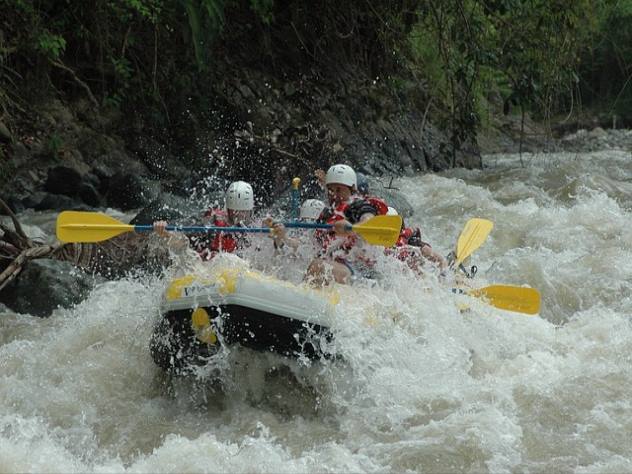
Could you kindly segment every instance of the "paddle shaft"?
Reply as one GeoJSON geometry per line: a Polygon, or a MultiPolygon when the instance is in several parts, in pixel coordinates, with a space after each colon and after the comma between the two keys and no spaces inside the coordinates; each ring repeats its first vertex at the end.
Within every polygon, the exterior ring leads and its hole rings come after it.
{"type": "MultiPolygon", "coordinates": [[[[188,232],[192,233],[199,232],[211,232],[215,231],[230,232],[266,233],[270,232],[272,228],[266,227],[240,227],[194,226],[186,226],[168,225],[165,229],[169,231],[188,232]]],[[[284,222],[283,225],[288,228],[321,229],[329,229],[333,228],[333,224],[316,223],[284,222]]],[[[153,231],[153,226],[149,225],[135,225],[134,230],[138,232],[153,231]]],[[[353,225],[348,225],[344,228],[349,231],[353,230],[353,225]]]]}
{"type": "MultiPolygon", "coordinates": [[[[306,223],[296,222],[287,222],[282,224],[288,228],[294,228],[317,229],[329,229],[334,226],[330,224],[318,223],[310,223],[304,222],[306,223]]],[[[351,231],[353,228],[353,226],[349,225],[346,226],[346,230],[351,231]]]]}
{"type": "MultiPolygon", "coordinates": [[[[272,228],[266,227],[247,227],[229,226],[225,227],[213,226],[187,226],[169,225],[165,227],[167,231],[171,231],[189,233],[196,233],[215,232],[219,231],[223,232],[260,233],[269,233],[272,228]]],[[[148,232],[153,230],[153,225],[134,225],[134,232],[148,232]]]]}
{"type": "MultiPolygon", "coordinates": [[[[210,232],[214,231],[233,232],[240,232],[267,233],[271,231],[271,228],[267,227],[224,227],[202,226],[183,226],[170,225],[165,228],[169,231],[190,232],[210,232]]],[[[286,222],[282,224],[288,228],[321,229],[330,229],[334,226],[331,224],[315,223],[286,222]]],[[[134,231],[149,231],[153,230],[153,226],[147,225],[138,225],[134,226],[134,231]]],[[[353,230],[353,226],[349,225],[345,229],[349,231],[353,230]]]]}
{"type": "MultiPolygon", "coordinates": [[[[189,226],[167,225],[164,230],[171,231],[189,233],[194,233],[215,232],[219,231],[223,232],[260,233],[269,233],[272,229],[268,227],[249,227],[229,226],[225,227],[215,226],[189,226]]],[[[153,225],[139,225],[107,224],[77,223],[75,224],[65,224],[64,226],[69,229],[75,229],[79,230],[83,229],[108,230],[115,230],[125,228],[130,231],[139,232],[150,232],[154,230],[153,225]]],[[[285,227],[315,229],[329,229],[334,227],[330,224],[304,223],[292,223],[284,223],[285,227]]],[[[348,230],[352,230],[352,226],[349,226],[348,230]]]]}

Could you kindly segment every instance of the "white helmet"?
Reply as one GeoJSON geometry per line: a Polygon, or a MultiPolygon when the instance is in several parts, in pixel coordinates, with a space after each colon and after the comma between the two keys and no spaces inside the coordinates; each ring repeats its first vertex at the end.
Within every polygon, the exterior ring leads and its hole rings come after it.
{"type": "Polygon", "coordinates": [[[231,183],[225,194],[225,198],[226,208],[237,211],[251,211],[254,207],[254,194],[251,185],[242,181],[237,181],[232,183],[231,183]]]}
{"type": "Polygon", "coordinates": [[[322,201],[315,199],[308,199],[303,202],[300,208],[300,218],[305,219],[311,219],[316,220],[320,215],[322,211],[325,207],[325,205],[322,201]]]}
{"type": "Polygon", "coordinates": [[[350,166],[342,164],[337,164],[330,167],[327,172],[325,182],[327,184],[342,184],[351,187],[357,187],[357,179],[355,171],[350,166]]]}
{"type": "Polygon", "coordinates": [[[388,211],[387,209],[386,215],[398,215],[398,213],[396,209],[392,207],[388,206],[388,211]]]}

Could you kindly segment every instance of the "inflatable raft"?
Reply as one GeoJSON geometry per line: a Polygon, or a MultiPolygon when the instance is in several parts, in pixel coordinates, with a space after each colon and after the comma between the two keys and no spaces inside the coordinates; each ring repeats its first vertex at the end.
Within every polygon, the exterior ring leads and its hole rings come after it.
{"type": "Polygon", "coordinates": [[[221,345],[238,345],[258,351],[272,352],[289,357],[306,357],[313,359],[331,356],[329,349],[332,338],[330,329],[335,307],[339,299],[338,294],[311,289],[306,286],[291,284],[246,268],[230,266],[217,266],[205,276],[191,274],[172,280],[165,291],[161,305],[161,317],[154,329],[150,344],[152,357],[156,364],[166,370],[181,371],[196,365],[204,365],[219,349],[221,345]]]}

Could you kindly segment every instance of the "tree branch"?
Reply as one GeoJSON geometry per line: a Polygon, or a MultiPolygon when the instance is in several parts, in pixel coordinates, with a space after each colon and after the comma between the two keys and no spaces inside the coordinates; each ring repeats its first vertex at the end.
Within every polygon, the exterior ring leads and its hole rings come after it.
{"type": "Polygon", "coordinates": [[[5,202],[0,198],[0,208],[5,211],[6,214],[9,215],[13,223],[16,232],[18,236],[30,243],[30,239],[27,236],[23,230],[19,221],[13,212],[5,202]]]}
{"type": "Polygon", "coordinates": [[[69,73],[80,87],[83,88],[91,101],[98,109],[99,103],[93,94],[89,86],[85,82],[81,80],[73,70],[64,64],[60,61],[49,60],[49,62],[56,67],[61,69],[69,73]]]}

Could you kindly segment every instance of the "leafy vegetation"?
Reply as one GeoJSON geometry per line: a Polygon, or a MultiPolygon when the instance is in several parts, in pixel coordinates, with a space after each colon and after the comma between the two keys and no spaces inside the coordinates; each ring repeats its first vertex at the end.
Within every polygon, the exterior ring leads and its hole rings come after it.
{"type": "Polygon", "coordinates": [[[315,2],[304,0],[98,0],[89,2],[66,0],[0,0],[4,19],[0,21],[0,119],[10,124],[36,96],[44,94],[87,95],[95,106],[140,112],[158,127],[168,126],[175,110],[193,96],[202,108],[213,102],[208,84],[228,62],[269,70],[280,77],[302,77],[305,73],[333,80],[385,78],[394,88],[416,89],[421,110],[432,104],[432,114],[451,131],[454,150],[475,136],[491,93],[501,97],[507,113],[515,107],[544,119],[572,109],[579,102],[593,104],[632,119],[632,0],[399,0],[384,2],[361,0],[315,2]]]}
{"type": "Polygon", "coordinates": [[[580,79],[577,90],[577,96],[583,103],[603,112],[608,116],[618,115],[626,126],[632,126],[632,0],[601,0],[593,5],[591,13],[592,21],[595,25],[587,42],[586,48],[582,51],[578,75],[580,79]]]}

